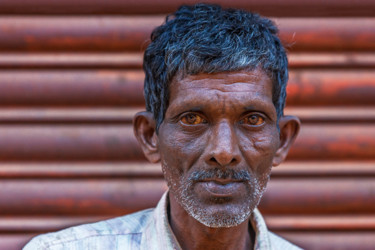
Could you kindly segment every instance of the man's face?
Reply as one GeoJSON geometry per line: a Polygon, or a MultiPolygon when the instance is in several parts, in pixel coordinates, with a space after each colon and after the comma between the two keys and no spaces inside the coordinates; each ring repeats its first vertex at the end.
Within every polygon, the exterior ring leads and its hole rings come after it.
{"type": "Polygon", "coordinates": [[[182,79],[177,78],[171,83],[169,104],[164,120],[159,129],[158,139],[162,168],[170,190],[170,195],[193,217],[205,225],[211,227],[229,227],[237,225],[246,220],[258,204],[269,179],[273,158],[280,143],[277,125],[277,113],[272,101],[272,83],[268,76],[259,69],[252,71],[228,72],[213,74],[201,74],[189,76],[182,79]]]}

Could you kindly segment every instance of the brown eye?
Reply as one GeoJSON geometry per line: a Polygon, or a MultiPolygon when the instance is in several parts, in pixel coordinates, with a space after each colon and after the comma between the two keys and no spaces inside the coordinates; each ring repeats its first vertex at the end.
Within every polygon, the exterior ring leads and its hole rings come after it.
{"type": "Polygon", "coordinates": [[[256,126],[260,125],[264,123],[264,118],[259,115],[255,114],[248,116],[242,120],[242,123],[254,126],[256,126]]]}
{"type": "Polygon", "coordinates": [[[203,123],[206,123],[206,120],[200,116],[196,114],[187,114],[181,118],[181,122],[184,124],[189,125],[195,125],[203,123]]]}

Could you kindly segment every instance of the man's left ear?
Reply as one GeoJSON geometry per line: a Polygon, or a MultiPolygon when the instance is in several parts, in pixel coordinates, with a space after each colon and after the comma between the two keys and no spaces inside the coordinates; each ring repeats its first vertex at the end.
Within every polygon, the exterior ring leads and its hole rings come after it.
{"type": "Polygon", "coordinates": [[[291,146],[295,140],[298,134],[300,127],[300,121],[297,117],[293,116],[282,116],[279,121],[280,135],[280,144],[278,149],[276,152],[272,165],[274,166],[278,166],[286,157],[288,153],[291,146]]]}

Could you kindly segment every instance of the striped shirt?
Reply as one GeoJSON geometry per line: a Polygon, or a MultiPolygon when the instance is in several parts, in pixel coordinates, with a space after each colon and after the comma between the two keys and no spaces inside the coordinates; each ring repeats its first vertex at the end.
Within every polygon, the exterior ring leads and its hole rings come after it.
{"type": "MultiPolygon", "coordinates": [[[[132,214],[99,222],[72,227],[58,232],[41,235],[34,238],[22,249],[27,250],[40,250],[44,249],[55,250],[148,250],[156,249],[158,250],[181,249],[172,231],[168,221],[168,214],[167,210],[168,204],[167,193],[165,193],[155,209],[148,209],[132,214]]],[[[254,229],[256,236],[256,240],[254,249],[260,250],[277,249],[288,250],[301,249],[269,231],[259,211],[256,209],[251,216],[250,221],[254,229]]]]}

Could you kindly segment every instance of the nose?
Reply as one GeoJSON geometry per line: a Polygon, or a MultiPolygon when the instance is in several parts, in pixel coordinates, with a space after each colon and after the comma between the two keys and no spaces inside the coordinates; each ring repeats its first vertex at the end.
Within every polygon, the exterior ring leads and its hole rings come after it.
{"type": "Polygon", "coordinates": [[[205,158],[206,163],[210,165],[217,165],[222,167],[232,165],[238,164],[240,161],[240,151],[238,145],[238,139],[235,133],[233,126],[227,122],[223,122],[214,127],[213,132],[208,142],[205,158]]]}

